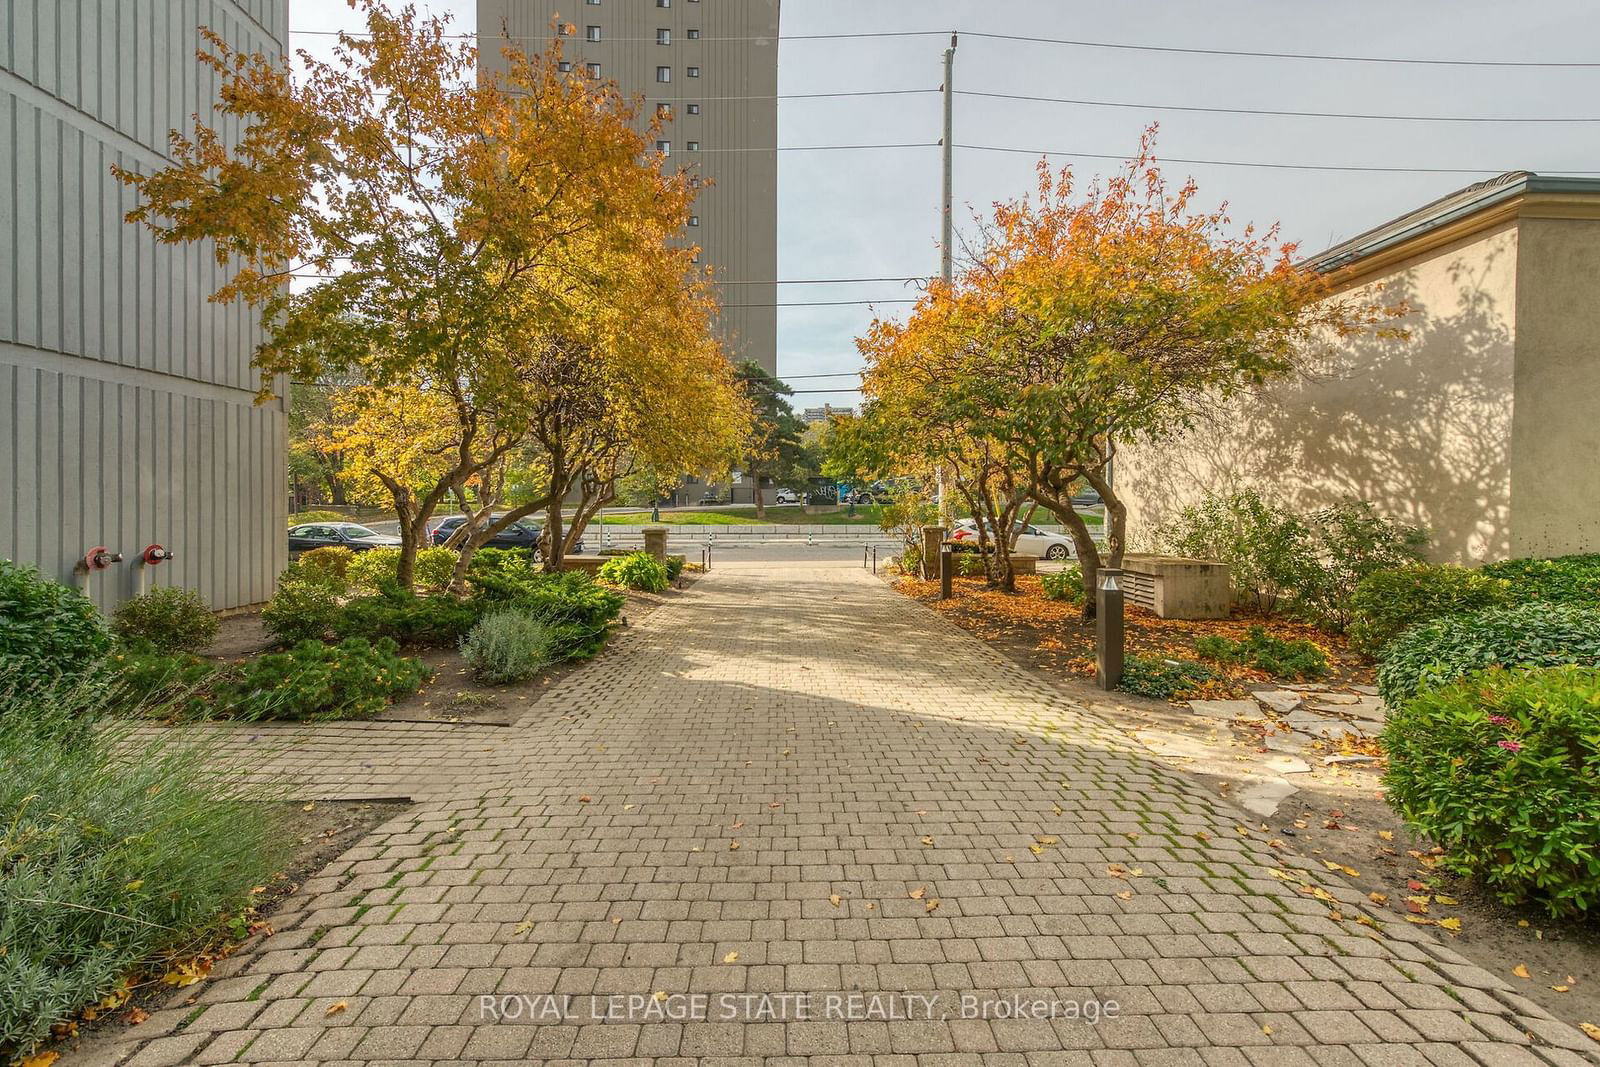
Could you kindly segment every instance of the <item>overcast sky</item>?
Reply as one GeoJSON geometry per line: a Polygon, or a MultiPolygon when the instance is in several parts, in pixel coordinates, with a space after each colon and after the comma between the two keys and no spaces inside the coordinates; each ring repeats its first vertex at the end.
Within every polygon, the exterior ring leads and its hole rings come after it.
{"type": "MultiPolygon", "coordinates": [[[[1126,155],[1147,123],[1160,121],[1159,153],[1164,157],[1273,163],[1480,169],[1483,174],[1361,173],[1171,163],[1165,168],[1173,178],[1195,176],[1207,201],[1228,200],[1235,220],[1282,224],[1285,236],[1314,252],[1484,176],[1510,169],[1600,172],[1600,123],[1456,123],[1233,115],[1162,110],[1157,105],[1418,115],[1600,118],[1600,68],[1510,68],[1334,62],[1175,54],[964,37],[957,51],[956,89],[1137,104],[1129,108],[957,97],[955,143],[1029,150],[1022,154],[961,150],[954,155],[957,220],[1030,190],[1038,151],[1126,155]]],[[[955,30],[1172,47],[1417,58],[1550,62],[1600,62],[1600,4],[1593,0],[1342,0],[1335,4],[1288,3],[1281,0],[1146,0],[1135,5],[1081,0],[784,0],[782,35],[921,30],[955,30]]],[[[937,147],[883,151],[781,152],[779,278],[798,279],[916,275],[937,272],[939,153],[937,147]]],[[[939,87],[943,36],[786,41],[780,49],[780,94],[939,87]]],[[[780,146],[932,142],[940,137],[940,96],[930,94],[780,101],[780,146]]],[[[779,314],[778,372],[806,391],[853,382],[797,378],[860,367],[853,341],[874,315],[871,307],[786,307],[779,314]]],[[[880,284],[780,286],[780,301],[905,298],[906,286],[880,284]]],[[[292,30],[360,28],[342,0],[291,0],[292,30]]],[[[451,12],[465,32],[475,28],[475,0],[424,0],[424,8],[451,12]]],[[[1114,160],[1054,158],[1085,176],[1116,169],[1114,160]]],[[[794,404],[855,403],[854,393],[806,393],[794,404]]],[[[907,305],[882,304],[880,314],[899,314],[907,305]]]]}

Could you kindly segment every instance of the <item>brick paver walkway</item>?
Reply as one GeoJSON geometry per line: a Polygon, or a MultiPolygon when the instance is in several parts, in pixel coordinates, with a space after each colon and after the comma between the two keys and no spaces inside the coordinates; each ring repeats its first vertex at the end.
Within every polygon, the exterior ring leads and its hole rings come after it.
{"type": "Polygon", "coordinates": [[[604,657],[551,690],[511,729],[367,723],[241,735],[241,753],[257,745],[307,796],[415,796],[419,801],[307,885],[274,935],[225,962],[197,998],[154,1016],[111,1056],[135,1063],[608,1061],[621,1059],[794,1064],[1550,1064],[1588,1063],[1593,1044],[1414,926],[1363,926],[1360,897],[1272,851],[1235,811],[1137,753],[1061,694],[854,568],[764,565],[721,568],[631,630],[604,657]]]}

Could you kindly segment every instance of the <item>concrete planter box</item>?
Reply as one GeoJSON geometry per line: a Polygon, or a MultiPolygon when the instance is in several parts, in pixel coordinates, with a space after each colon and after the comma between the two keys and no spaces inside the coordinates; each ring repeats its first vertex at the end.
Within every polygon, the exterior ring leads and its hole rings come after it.
{"type": "Polygon", "coordinates": [[[1144,607],[1162,618],[1191,620],[1227,618],[1232,601],[1230,568],[1227,564],[1176,556],[1128,553],[1123,558],[1125,602],[1144,607]]]}
{"type": "Polygon", "coordinates": [[[614,557],[579,555],[568,555],[563,557],[562,564],[563,570],[584,571],[592,575],[596,575],[602,566],[614,557]]]}

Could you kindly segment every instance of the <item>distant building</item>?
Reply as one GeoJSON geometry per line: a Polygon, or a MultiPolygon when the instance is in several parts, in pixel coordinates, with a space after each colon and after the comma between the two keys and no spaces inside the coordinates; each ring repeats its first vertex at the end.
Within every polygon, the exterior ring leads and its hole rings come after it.
{"type": "Polygon", "coordinates": [[[819,407],[811,407],[805,408],[801,417],[803,422],[810,423],[824,422],[834,415],[842,416],[853,416],[855,412],[853,407],[836,407],[830,404],[825,404],[819,407]]]}
{"type": "Polygon", "coordinates": [[[624,96],[644,98],[646,119],[658,112],[670,117],[656,144],[673,165],[690,167],[713,183],[700,194],[685,238],[702,248],[704,261],[714,267],[724,304],[720,325],[730,360],[752,360],[771,373],[776,372],[777,186],[777,83],[779,0],[483,0],[477,2],[480,65],[485,73],[504,72],[507,43],[531,53],[545,48],[557,19],[574,30],[562,43],[572,72],[615,81],[624,96]]]}
{"type": "MultiPolygon", "coordinates": [[[[223,34],[236,49],[280,57],[287,39],[287,0],[77,4],[27,0],[11,6],[10,30],[0,38],[0,292],[0,557],[36,565],[48,576],[68,583],[87,551],[101,546],[125,559],[89,576],[90,595],[105,609],[133,593],[140,580],[195,589],[217,610],[266,601],[286,560],[286,382],[266,404],[253,403],[259,380],[250,359],[264,332],[256,312],[207,301],[225,277],[207,244],[166,246],[122,217],[136,205],[135,193],[111,177],[112,165],[149,171],[169,162],[168,130],[192,128],[192,115],[214,116],[217,78],[195,61],[201,23],[223,34]],[[137,560],[154,543],[175,553],[172,560],[144,572],[137,560]]],[[[237,122],[221,123],[226,144],[239,133],[237,122]]]]}
{"type": "Polygon", "coordinates": [[[1180,438],[1155,446],[1128,445],[1118,451],[1115,484],[1130,513],[1129,534],[1145,545],[1183,507],[1211,494],[1253,487],[1305,511],[1348,497],[1371,501],[1386,516],[1429,528],[1436,560],[1463,563],[1600,551],[1600,277],[1600,181],[1516,172],[1468,187],[1334,247],[1308,262],[1332,281],[1335,293],[1408,306],[1403,340],[1362,335],[1328,339],[1309,353],[1308,372],[1219,408],[1180,438]]]}

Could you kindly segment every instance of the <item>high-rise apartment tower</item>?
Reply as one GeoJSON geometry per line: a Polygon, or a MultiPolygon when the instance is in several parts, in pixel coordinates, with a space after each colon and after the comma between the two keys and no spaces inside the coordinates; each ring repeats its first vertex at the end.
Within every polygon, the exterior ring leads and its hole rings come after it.
{"type": "Polygon", "coordinates": [[[559,26],[574,31],[564,39],[564,54],[574,73],[614,80],[625,95],[645,99],[643,118],[660,110],[672,117],[658,136],[672,163],[690,168],[713,182],[701,195],[685,238],[702,248],[704,261],[714,268],[724,304],[721,326],[732,360],[752,359],[771,372],[776,372],[777,90],[779,0],[479,0],[477,14],[481,66],[486,73],[502,71],[507,42],[529,53],[543,49],[559,26]]]}

